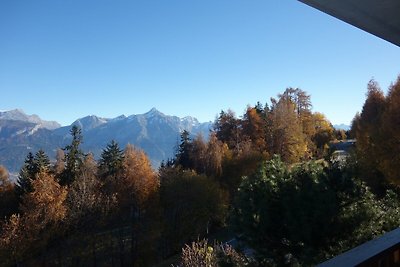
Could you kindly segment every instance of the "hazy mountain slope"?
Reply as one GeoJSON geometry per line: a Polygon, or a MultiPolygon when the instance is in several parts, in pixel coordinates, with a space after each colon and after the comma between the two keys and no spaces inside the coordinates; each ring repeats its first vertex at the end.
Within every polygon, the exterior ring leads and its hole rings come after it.
{"type": "Polygon", "coordinates": [[[60,127],[61,125],[58,123],[54,121],[48,121],[42,120],[36,115],[29,115],[25,114],[22,110],[18,109],[13,109],[15,110],[5,111],[0,111],[0,120],[4,120],[21,121],[33,123],[39,126],[37,128],[55,129],[60,127]]]}
{"type": "Polygon", "coordinates": [[[0,165],[4,165],[10,172],[17,172],[23,163],[26,156],[29,151],[34,152],[42,148],[50,157],[54,157],[57,147],[61,147],[61,141],[59,137],[54,135],[52,131],[44,128],[40,128],[38,124],[29,122],[8,120],[0,120],[0,165]]]}
{"type": "Polygon", "coordinates": [[[340,130],[340,129],[345,130],[345,131],[350,130],[351,126],[344,124],[337,124],[332,126],[335,127],[333,128],[340,130]]]}

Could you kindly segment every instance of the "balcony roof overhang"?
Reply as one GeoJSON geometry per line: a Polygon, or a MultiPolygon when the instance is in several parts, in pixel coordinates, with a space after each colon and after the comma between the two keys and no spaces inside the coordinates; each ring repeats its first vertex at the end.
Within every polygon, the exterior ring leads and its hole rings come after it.
{"type": "Polygon", "coordinates": [[[400,46],[400,1],[396,0],[298,0],[321,11],[348,23],[381,38],[398,46],[400,46]]]}

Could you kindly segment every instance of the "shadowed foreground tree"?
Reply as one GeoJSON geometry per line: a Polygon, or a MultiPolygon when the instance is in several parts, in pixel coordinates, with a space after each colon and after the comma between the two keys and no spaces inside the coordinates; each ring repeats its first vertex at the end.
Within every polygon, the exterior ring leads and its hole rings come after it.
{"type": "Polygon", "coordinates": [[[399,146],[400,134],[400,121],[399,117],[400,107],[400,76],[395,83],[390,87],[386,98],[378,84],[373,80],[369,82],[368,87],[367,96],[361,113],[355,116],[353,120],[351,132],[357,138],[356,149],[357,160],[359,164],[359,170],[363,177],[376,191],[381,192],[385,190],[386,184],[390,184],[400,185],[399,172],[400,174],[400,150],[399,146]]]}
{"type": "Polygon", "coordinates": [[[228,145],[229,148],[237,152],[240,150],[240,144],[242,140],[242,129],[240,125],[240,121],[232,110],[225,111],[221,111],[219,115],[214,124],[214,129],[216,133],[218,140],[228,145]]]}
{"type": "Polygon", "coordinates": [[[157,249],[154,245],[154,241],[158,238],[159,227],[155,218],[157,215],[159,179],[153,170],[150,161],[145,153],[141,150],[135,148],[128,143],[124,153],[123,168],[123,173],[120,179],[115,180],[115,185],[119,208],[122,215],[123,221],[128,222],[131,227],[131,249],[132,261],[135,266],[139,266],[146,265],[155,260],[157,249]]]}
{"type": "MultiPolygon", "coordinates": [[[[400,145],[399,147],[400,134],[400,75],[396,81],[390,88],[386,100],[386,104],[384,113],[382,116],[382,130],[381,139],[378,139],[377,146],[382,151],[381,170],[388,182],[400,185],[400,179],[399,175],[400,171],[400,145]]],[[[381,128],[376,126],[375,126],[375,128],[381,128]]]]}
{"type": "Polygon", "coordinates": [[[45,253],[49,241],[57,237],[61,230],[60,222],[64,220],[67,210],[65,205],[65,201],[67,194],[66,188],[60,186],[55,180],[53,176],[45,172],[39,172],[36,177],[32,182],[33,191],[24,195],[22,199],[21,215],[13,215],[4,226],[0,240],[1,246],[1,254],[6,262],[18,264],[24,260],[29,260],[34,257],[39,253],[45,253]]]}
{"type": "Polygon", "coordinates": [[[257,252],[261,259],[271,259],[278,264],[297,263],[304,265],[313,265],[369,240],[376,236],[399,226],[400,216],[400,210],[399,201],[393,191],[387,191],[385,198],[379,199],[369,191],[367,187],[349,173],[338,168],[326,169],[323,165],[313,162],[305,163],[288,169],[278,157],[264,164],[252,175],[245,178],[239,188],[238,196],[236,200],[234,221],[238,231],[242,236],[257,252]]]}
{"type": "Polygon", "coordinates": [[[383,92],[375,80],[371,80],[368,84],[366,99],[361,113],[359,117],[356,116],[354,120],[352,129],[355,133],[355,137],[357,141],[356,147],[357,159],[359,163],[359,167],[362,175],[368,184],[375,188],[380,187],[383,181],[382,166],[383,137],[384,138],[382,131],[382,117],[384,113],[386,105],[386,100],[383,92]]]}
{"type": "Polygon", "coordinates": [[[191,155],[193,147],[192,141],[190,137],[190,133],[186,130],[185,130],[181,133],[180,138],[180,142],[177,153],[176,152],[175,159],[175,164],[182,166],[183,169],[192,169],[194,168],[192,158],[191,160],[191,155]]]}
{"type": "Polygon", "coordinates": [[[14,184],[9,180],[9,176],[8,172],[4,166],[0,165],[0,221],[4,219],[5,218],[7,218],[17,211],[18,207],[17,205],[18,203],[17,198],[16,200],[15,188],[14,184]]]}
{"type": "Polygon", "coordinates": [[[224,222],[227,210],[227,198],[225,193],[221,190],[216,182],[209,178],[203,175],[199,175],[192,171],[184,171],[179,168],[168,167],[160,171],[160,175],[161,185],[160,194],[162,209],[162,214],[164,222],[163,229],[163,255],[165,256],[178,251],[186,241],[195,239],[199,236],[205,235],[214,224],[221,224],[224,222]]]}

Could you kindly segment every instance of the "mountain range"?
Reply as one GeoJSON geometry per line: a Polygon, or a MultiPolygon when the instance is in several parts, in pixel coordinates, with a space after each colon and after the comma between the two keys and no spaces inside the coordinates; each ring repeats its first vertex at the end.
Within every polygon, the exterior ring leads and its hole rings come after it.
{"type": "Polygon", "coordinates": [[[338,130],[343,130],[347,131],[351,129],[351,126],[349,125],[343,124],[343,123],[341,124],[337,124],[333,125],[334,128],[338,130]]]}
{"type": "Polygon", "coordinates": [[[122,149],[129,143],[144,150],[149,157],[154,167],[158,167],[161,161],[173,157],[176,148],[182,131],[187,130],[193,135],[201,134],[206,138],[212,126],[212,122],[201,123],[195,118],[189,116],[182,118],[166,115],[154,108],[147,113],[127,116],[122,115],[115,118],[103,118],[93,115],[78,119],[68,126],[61,127],[57,122],[41,120],[37,115],[28,115],[19,109],[0,112],[0,165],[4,166],[11,172],[18,172],[23,164],[28,152],[34,153],[42,148],[53,161],[57,150],[64,147],[71,142],[70,129],[74,124],[82,129],[83,139],[82,148],[85,153],[91,152],[98,159],[102,151],[111,140],[116,140],[122,149]]]}

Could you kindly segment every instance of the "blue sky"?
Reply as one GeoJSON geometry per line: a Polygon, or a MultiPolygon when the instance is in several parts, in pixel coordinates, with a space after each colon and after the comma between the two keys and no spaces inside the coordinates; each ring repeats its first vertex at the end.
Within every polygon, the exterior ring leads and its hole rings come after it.
{"type": "Polygon", "coordinates": [[[376,79],[385,91],[400,73],[400,48],[294,0],[267,1],[263,0],[196,0],[192,1],[158,0],[135,1],[75,0],[24,1],[6,0],[0,2],[0,110],[20,108],[29,114],[36,114],[47,120],[55,120],[64,125],[70,124],[77,118],[93,114],[104,117],[144,113],[154,107],[167,114],[181,116],[192,115],[203,121],[212,121],[221,110],[231,108],[239,115],[243,114],[247,104],[265,103],[288,87],[298,87],[311,94],[314,111],[323,112],[333,124],[349,123],[364,102],[367,82],[372,78],[376,79]]]}

